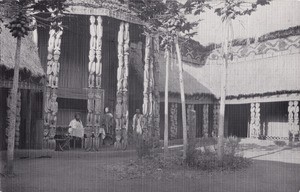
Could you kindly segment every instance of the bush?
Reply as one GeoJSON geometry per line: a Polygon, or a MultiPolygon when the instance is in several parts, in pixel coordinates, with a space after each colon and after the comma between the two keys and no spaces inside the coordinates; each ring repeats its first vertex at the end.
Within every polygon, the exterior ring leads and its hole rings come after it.
{"type": "Polygon", "coordinates": [[[224,154],[222,160],[219,160],[215,151],[207,150],[204,148],[207,148],[207,145],[216,145],[216,140],[205,138],[201,139],[197,146],[204,147],[202,151],[196,149],[192,147],[188,147],[187,153],[187,157],[185,163],[190,167],[196,168],[202,170],[206,170],[210,171],[215,170],[234,170],[248,167],[250,165],[250,161],[248,159],[241,157],[237,155],[240,140],[236,137],[231,137],[224,139],[224,154]]]}
{"type": "Polygon", "coordinates": [[[229,137],[225,139],[224,140],[224,146],[223,144],[224,150],[224,154],[226,155],[230,155],[234,156],[236,155],[239,148],[239,145],[240,139],[236,137],[232,136],[229,137]]]}
{"type": "Polygon", "coordinates": [[[282,147],[286,145],[286,142],[284,141],[274,141],[275,145],[282,147]]]}

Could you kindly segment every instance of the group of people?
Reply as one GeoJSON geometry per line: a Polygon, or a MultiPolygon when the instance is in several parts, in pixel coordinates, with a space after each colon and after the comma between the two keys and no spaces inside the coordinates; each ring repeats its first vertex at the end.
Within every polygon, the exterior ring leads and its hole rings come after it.
{"type": "MultiPolygon", "coordinates": [[[[101,125],[103,125],[98,129],[100,130],[95,130],[87,136],[87,131],[85,131],[85,129],[81,120],[80,115],[79,113],[75,113],[74,119],[70,121],[68,131],[71,137],[72,136],[75,140],[76,138],[81,139],[86,138],[85,147],[86,150],[98,150],[98,146],[100,145],[107,144],[113,144],[115,139],[116,132],[115,127],[115,122],[114,117],[110,111],[108,107],[106,107],[104,117],[101,125]]],[[[140,109],[136,109],[136,113],[133,117],[133,121],[132,125],[134,133],[138,134],[142,134],[142,115],[140,109]]]]}

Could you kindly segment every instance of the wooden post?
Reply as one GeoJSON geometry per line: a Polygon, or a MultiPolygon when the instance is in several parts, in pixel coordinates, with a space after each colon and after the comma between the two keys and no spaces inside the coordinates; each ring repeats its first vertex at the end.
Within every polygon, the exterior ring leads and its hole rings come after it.
{"type": "Polygon", "coordinates": [[[289,102],[288,111],[288,119],[289,127],[289,131],[292,136],[292,141],[295,141],[295,135],[298,134],[299,134],[299,114],[298,116],[299,110],[298,101],[291,101],[289,102]]]}
{"type": "Polygon", "coordinates": [[[170,116],[170,120],[171,124],[170,127],[170,136],[171,138],[169,139],[176,139],[177,137],[178,123],[177,112],[178,114],[177,107],[178,109],[177,103],[171,103],[170,116]]]}
{"type": "Polygon", "coordinates": [[[170,56],[170,51],[167,47],[165,51],[166,65],[166,73],[165,78],[166,76],[165,82],[165,84],[164,103],[165,101],[164,106],[164,154],[166,155],[168,152],[168,120],[169,122],[168,115],[168,88],[169,74],[170,56]]]}
{"type": "Polygon", "coordinates": [[[44,106],[45,113],[44,120],[44,148],[55,148],[55,143],[54,138],[56,129],[57,117],[58,108],[57,97],[58,81],[60,66],[59,60],[61,51],[60,46],[61,48],[61,38],[63,33],[62,22],[59,22],[57,29],[54,29],[53,24],[51,24],[49,35],[48,47],[47,66],[47,73],[46,95],[44,106]]]}
{"type": "Polygon", "coordinates": [[[159,64],[159,59],[158,61],[159,55],[159,38],[160,37],[157,36],[153,37],[153,67],[154,91],[153,89],[154,95],[153,111],[154,119],[154,135],[155,141],[154,145],[157,146],[159,145],[160,133],[160,103],[159,84],[159,71],[160,73],[159,64]]]}
{"type": "Polygon", "coordinates": [[[218,125],[219,113],[220,109],[219,108],[219,104],[214,104],[213,113],[213,132],[212,136],[215,137],[218,135],[218,125]]]}
{"type": "Polygon", "coordinates": [[[31,144],[30,140],[31,130],[31,125],[32,109],[32,94],[31,90],[28,90],[27,95],[27,105],[26,122],[26,148],[29,149],[30,147],[30,142],[31,144]]]}
{"type": "Polygon", "coordinates": [[[258,137],[260,133],[260,104],[258,103],[251,103],[250,112],[251,116],[250,117],[250,137],[253,138],[258,138],[258,137]]]}
{"type": "Polygon", "coordinates": [[[208,137],[209,133],[208,134],[209,120],[209,106],[210,105],[207,104],[203,105],[203,133],[204,137],[208,137]]]}

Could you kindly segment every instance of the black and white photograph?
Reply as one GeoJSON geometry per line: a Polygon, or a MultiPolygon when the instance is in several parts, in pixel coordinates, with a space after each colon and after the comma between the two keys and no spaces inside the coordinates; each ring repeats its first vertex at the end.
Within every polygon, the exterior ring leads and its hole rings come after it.
{"type": "Polygon", "coordinates": [[[300,192],[300,37],[300,0],[0,0],[0,192],[296,192],[300,192]]]}

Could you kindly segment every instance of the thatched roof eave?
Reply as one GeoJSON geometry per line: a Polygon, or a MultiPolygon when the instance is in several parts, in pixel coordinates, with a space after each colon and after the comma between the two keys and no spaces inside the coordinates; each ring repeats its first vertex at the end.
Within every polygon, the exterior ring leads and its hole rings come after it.
{"type": "MultiPolygon", "coordinates": [[[[31,35],[28,36],[22,39],[21,44],[21,48],[20,69],[22,70],[29,71],[32,76],[35,77],[40,77],[45,75],[45,73],[41,65],[40,59],[38,55],[38,49],[31,37],[31,35]]],[[[2,24],[1,29],[2,27],[2,31],[0,34],[0,66],[4,66],[7,69],[14,69],[15,63],[16,38],[12,37],[12,36],[8,29],[6,29],[2,24]]]]}

